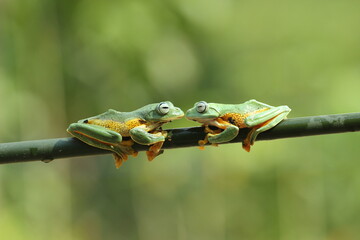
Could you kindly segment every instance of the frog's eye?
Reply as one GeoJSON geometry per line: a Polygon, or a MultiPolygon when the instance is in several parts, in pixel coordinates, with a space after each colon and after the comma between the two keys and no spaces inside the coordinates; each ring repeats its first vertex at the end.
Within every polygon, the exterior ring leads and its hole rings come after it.
{"type": "Polygon", "coordinates": [[[197,112],[202,113],[203,113],[208,109],[208,105],[205,101],[201,101],[196,104],[196,108],[197,112]]]}
{"type": "Polygon", "coordinates": [[[168,113],[169,111],[169,105],[167,103],[163,102],[161,103],[157,106],[157,112],[162,115],[164,115],[168,113]]]}

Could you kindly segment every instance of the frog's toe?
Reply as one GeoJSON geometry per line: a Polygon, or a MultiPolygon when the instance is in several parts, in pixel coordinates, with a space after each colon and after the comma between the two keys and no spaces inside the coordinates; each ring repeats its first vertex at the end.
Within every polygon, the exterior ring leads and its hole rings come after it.
{"type": "Polygon", "coordinates": [[[165,151],[161,149],[164,142],[162,141],[157,143],[156,143],[151,146],[147,152],[146,150],[146,154],[149,161],[151,161],[156,157],[164,152],[165,151]]]}
{"type": "Polygon", "coordinates": [[[250,152],[250,149],[253,144],[254,146],[255,139],[256,141],[257,136],[259,133],[257,128],[252,128],[249,133],[248,133],[246,138],[243,140],[242,145],[243,149],[247,151],[248,152],[250,152]]]}
{"type": "Polygon", "coordinates": [[[164,150],[160,150],[159,152],[147,151],[146,152],[146,156],[147,154],[148,161],[152,161],[154,158],[158,156],[164,152],[164,150]]]}
{"type": "Polygon", "coordinates": [[[138,153],[136,150],[132,155],[133,157],[137,157],[138,153]]]}
{"type": "Polygon", "coordinates": [[[162,147],[164,143],[164,141],[159,141],[161,142],[158,142],[152,145],[151,146],[149,149],[149,151],[151,151],[155,153],[156,153],[160,152],[162,147]]]}
{"type": "Polygon", "coordinates": [[[198,141],[199,147],[200,150],[204,150],[205,148],[205,146],[208,142],[207,138],[203,139],[205,140],[200,140],[198,141]]]}
{"type": "Polygon", "coordinates": [[[114,156],[115,164],[116,168],[120,168],[124,161],[125,161],[129,158],[128,157],[126,154],[122,153],[114,153],[113,156],[114,156]]]}
{"type": "Polygon", "coordinates": [[[147,154],[148,161],[152,161],[156,156],[156,154],[154,152],[150,151],[146,151],[146,156],[147,154]]]}
{"type": "Polygon", "coordinates": [[[249,141],[244,140],[242,144],[242,147],[245,151],[250,152],[251,148],[251,145],[249,141]]]}

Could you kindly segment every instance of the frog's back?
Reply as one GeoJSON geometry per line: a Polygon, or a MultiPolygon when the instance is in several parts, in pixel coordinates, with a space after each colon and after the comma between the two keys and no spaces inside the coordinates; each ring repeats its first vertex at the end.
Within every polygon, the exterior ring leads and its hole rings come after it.
{"type": "Polygon", "coordinates": [[[220,115],[222,115],[230,113],[245,115],[247,115],[253,112],[257,112],[262,110],[271,108],[272,106],[259,102],[255,100],[250,100],[243,103],[237,104],[215,104],[217,105],[217,109],[220,109],[220,115]]]}
{"type": "Polygon", "coordinates": [[[220,114],[222,119],[235,125],[241,128],[244,128],[248,126],[245,123],[245,119],[249,116],[260,112],[268,110],[272,106],[265,104],[261,103],[255,100],[250,100],[246,102],[239,104],[222,104],[221,108],[222,110],[220,114]]]}
{"type": "Polygon", "coordinates": [[[101,126],[119,133],[124,137],[129,136],[129,131],[133,128],[142,125],[144,120],[141,117],[136,111],[132,112],[121,112],[111,109],[109,109],[109,110],[99,115],[82,120],[85,123],[101,126]]]}
{"type": "Polygon", "coordinates": [[[109,120],[118,122],[123,123],[132,119],[136,119],[140,118],[141,120],[141,113],[140,115],[137,111],[129,112],[121,112],[111,109],[109,109],[109,110],[103,113],[93,117],[89,118],[87,119],[90,119],[109,120]]]}

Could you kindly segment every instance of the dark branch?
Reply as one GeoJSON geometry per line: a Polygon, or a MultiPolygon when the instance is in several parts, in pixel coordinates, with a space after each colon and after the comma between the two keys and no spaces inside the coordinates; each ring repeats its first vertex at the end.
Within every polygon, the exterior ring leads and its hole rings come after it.
{"type": "MultiPolygon", "coordinates": [[[[112,152],[92,147],[74,138],[57,138],[55,139],[49,139],[28,141],[7,143],[0,144],[0,164],[41,160],[46,162],[54,159],[74,157],[99,154],[106,154],[112,152]]],[[[257,141],[266,140],[271,140],[284,138],[308,136],[315,135],[336,133],[360,131],[360,113],[349,113],[344,114],[316,116],[288,119],[283,121],[272,129],[258,135],[257,141]]],[[[191,128],[168,129],[169,137],[164,144],[163,149],[168,149],[177,148],[198,146],[198,141],[204,139],[205,135],[203,127],[193,127],[191,128]]],[[[232,142],[241,142],[246,136],[249,130],[244,128],[232,142]]],[[[135,144],[134,147],[137,151],[143,151],[148,149],[148,146],[135,144]]]]}

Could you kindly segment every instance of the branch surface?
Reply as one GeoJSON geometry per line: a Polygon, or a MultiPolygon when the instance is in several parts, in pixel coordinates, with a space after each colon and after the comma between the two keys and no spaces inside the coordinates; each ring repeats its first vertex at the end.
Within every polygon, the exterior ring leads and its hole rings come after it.
{"type": "MultiPolygon", "coordinates": [[[[91,155],[102,154],[109,154],[113,152],[92,147],[75,138],[56,138],[50,139],[5,143],[0,144],[0,164],[22,162],[35,161],[40,160],[46,162],[56,159],[91,155]]],[[[263,133],[259,134],[256,141],[308,136],[326,134],[350,132],[360,131],[360,113],[347,113],[345,114],[315,116],[287,119],[278,124],[277,126],[263,133]]],[[[198,146],[198,141],[204,139],[205,135],[203,126],[187,128],[167,129],[169,135],[164,144],[163,149],[190,147],[198,146]]],[[[242,142],[245,138],[250,129],[241,129],[239,135],[229,143],[242,142]]],[[[134,149],[138,151],[148,150],[148,146],[134,144],[134,149]]]]}

